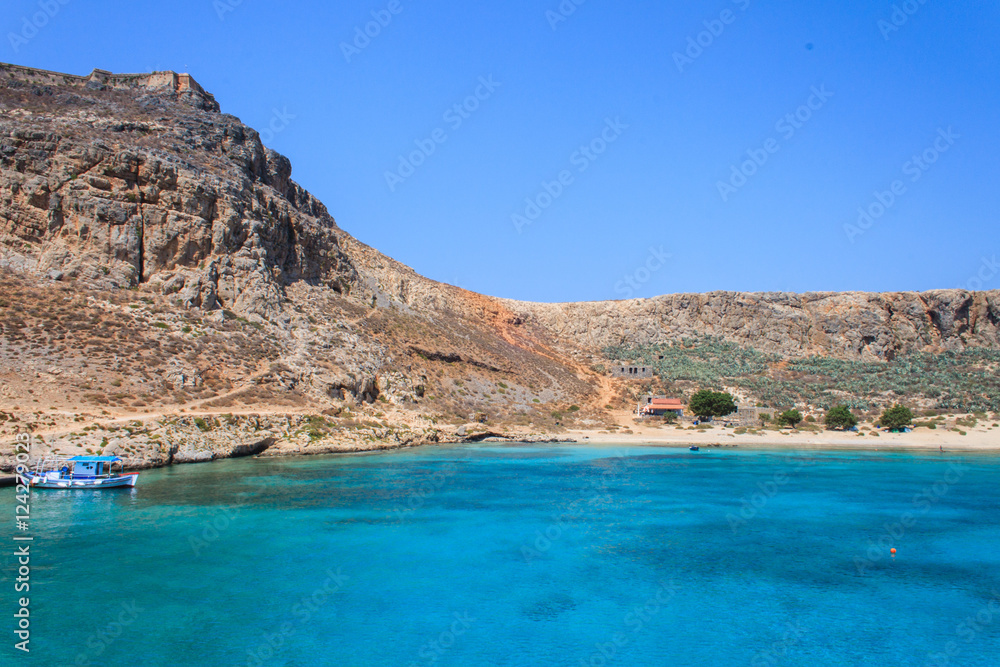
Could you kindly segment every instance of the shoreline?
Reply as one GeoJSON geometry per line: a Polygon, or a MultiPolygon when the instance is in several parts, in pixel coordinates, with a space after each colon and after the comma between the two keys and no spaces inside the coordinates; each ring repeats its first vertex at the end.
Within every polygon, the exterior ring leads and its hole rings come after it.
{"type": "Polygon", "coordinates": [[[715,428],[701,431],[667,428],[634,427],[631,433],[612,433],[593,430],[571,430],[566,435],[575,442],[616,445],[643,446],[690,446],[755,449],[783,449],[849,451],[888,451],[961,452],[1000,453],[1000,429],[982,428],[969,429],[964,436],[954,431],[920,428],[908,433],[894,433],[880,432],[878,436],[837,431],[769,431],[758,434],[735,434],[732,429],[715,428]]]}
{"type": "MultiPolygon", "coordinates": [[[[387,442],[367,448],[326,448],[305,452],[278,451],[272,454],[263,453],[252,455],[217,455],[212,458],[178,461],[165,461],[137,466],[126,466],[126,470],[134,471],[153,470],[244,458],[265,460],[367,455],[410,449],[436,448],[474,444],[541,445],[579,445],[597,448],[631,447],[638,448],[686,450],[694,444],[706,450],[733,450],[781,452],[864,452],[963,455],[971,454],[1000,456],[1000,445],[980,446],[976,445],[960,446],[951,445],[942,449],[914,443],[903,443],[880,447],[878,443],[870,441],[854,443],[833,442],[809,443],[794,439],[777,442],[768,440],[719,442],[664,440],[653,441],[633,435],[619,434],[613,439],[602,433],[598,439],[589,436],[569,437],[552,437],[535,439],[512,437],[495,437],[484,439],[459,439],[409,444],[387,442]]],[[[0,488],[14,485],[15,477],[0,476],[0,488]]],[[[13,467],[4,463],[0,467],[3,472],[13,472],[13,467]]]]}
{"type": "MultiPolygon", "coordinates": [[[[653,447],[789,451],[955,453],[1000,454],[1000,429],[990,420],[968,428],[964,435],[948,428],[918,428],[908,433],[827,431],[823,430],[772,430],[736,434],[735,429],[719,426],[697,430],[654,423],[618,424],[618,428],[571,428],[551,433],[501,425],[490,427],[470,423],[463,426],[381,422],[350,425],[324,421],[323,433],[311,432],[317,418],[304,414],[266,414],[218,415],[204,420],[196,415],[172,416],[151,415],[145,419],[111,418],[99,428],[81,432],[67,432],[67,425],[38,433],[40,447],[31,454],[55,453],[65,455],[97,453],[122,456],[128,470],[141,470],[235,458],[277,458],[360,453],[410,448],[484,443],[533,444],[568,444],[599,447],[653,447]]],[[[13,439],[9,442],[0,441],[0,471],[13,472],[13,439]]]]}
{"type": "Polygon", "coordinates": [[[692,442],[681,442],[613,441],[567,439],[563,444],[591,445],[595,447],[610,447],[623,446],[640,448],[645,447],[659,449],[687,449],[694,444],[705,450],[733,450],[778,452],[782,451],[843,452],[858,452],[944,454],[965,454],[1000,455],[1000,447],[944,447],[943,451],[937,448],[904,445],[898,446],[879,447],[874,443],[842,444],[809,444],[793,441],[778,443],[759,442],[753,443],[716,442],[712,443],[692,442]]]}

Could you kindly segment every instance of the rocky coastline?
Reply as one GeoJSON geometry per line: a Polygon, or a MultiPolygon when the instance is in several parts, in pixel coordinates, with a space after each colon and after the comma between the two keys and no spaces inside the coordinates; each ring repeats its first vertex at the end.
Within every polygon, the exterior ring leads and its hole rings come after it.
{"type": "MultiPolygon", "coordinates": [[[[145,420],[137,419],[69,432],[42,432],[32,435],[31,460],[49,454],[69,456],[94,454],[119,456],[128,470],[140,470],[233,458],[254,457],[310,456],[390,450],[421,446],[487,442],[562,442],[566,439],[545,434],[484,428],[482,424],[466,424],[444,428],[415,428],[408,425],[364,422],[341,425],[323,416],[298,414],[242,415],[204,415],[176,416],[145,420]]],[[[14,439],[0,442],[0,471],[14,471],[14,439]]]]}

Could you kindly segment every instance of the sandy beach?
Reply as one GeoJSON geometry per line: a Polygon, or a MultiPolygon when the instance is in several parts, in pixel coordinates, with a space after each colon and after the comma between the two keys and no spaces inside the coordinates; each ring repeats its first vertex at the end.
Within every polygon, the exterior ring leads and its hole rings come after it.
{"type": "Polygon", "coordinates": [[[973,428],[963,429],[967,435],[941,428],[934,430],[919,427],[908,433],[879,432],[877,437],[871,432],[814,431],[800,430],[764,431],[757,434],[736,434],[733,428],[715,427],[709,430],[690,430],[664,425],[634,425],[630,429],[617,431],[599,430],[568,430],[568,437],[576,442],[624,445],[710,446],[757,448],[880,450],[963,451],[1000,452],[1000,428],[994,428],[990,422],[973,428]]]}

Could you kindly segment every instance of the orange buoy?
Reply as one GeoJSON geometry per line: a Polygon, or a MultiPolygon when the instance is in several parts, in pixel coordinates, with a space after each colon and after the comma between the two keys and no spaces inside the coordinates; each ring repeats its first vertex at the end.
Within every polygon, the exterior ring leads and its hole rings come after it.
{"type": "Polygon", "coordinates": [[[895,555],[897,551],[895,548],[891,548],[890,550],[891,554],[895,555]]]}

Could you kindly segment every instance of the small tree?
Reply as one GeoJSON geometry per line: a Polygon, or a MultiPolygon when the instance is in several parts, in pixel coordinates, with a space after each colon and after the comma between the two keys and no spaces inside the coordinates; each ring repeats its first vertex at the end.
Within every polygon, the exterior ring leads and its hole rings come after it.
{"type": "Polygon", "coordinates": [[[723,417],[737,412],[737,407],[733,397],[731,394],[723,392],[717,392],[714,397],[716,410],[714,416],[723,417]]]}
{"type": "Polygon", "coordinates": [[[828,411],[825,417],[825,425],[830,429],[846,429],[855,427],[858,423],[858,419],[853,414],[847,405],[840,405],[828,411]]]}
{"type": "Polygon", "coordinates": [[[692,414],[700,419],[705,420],[711,419],[714,414],[714,399],[713,401],[714,392],[707,390],[698,391],[690,400],[688,407],[692,414]]]}
{"type": "Polygon", "coordinates": [[[901,429],[908,426],[912,423],[914,415],[910,409],[901,405],[897,405],[892,408],[885,410],[882,415],[879,421],[880,426],[893,430],[901,429]]]}
{"type": "Polygon", "coordinates": [[[675,424],[678,418],[676,412],[672,411],[667,411],[664,415],[664,420],[666,424],[675,424]]]}
{"type": "Polygon", "coordinates": [[[782,413],[779,417],[779,423],[793,427],[793,428],[802,421],[802,415],[797,409],[792,409],[782,413]]]}
{"type": "Polygon", "coordinates": [[[689,410],[701,420],[709,420],[714,417],[732,414],[737,409],[733,398],[730,394],[721,392],[713,392],[709,390],[701,390],[692,397],[689,403],[689,410]]]}

